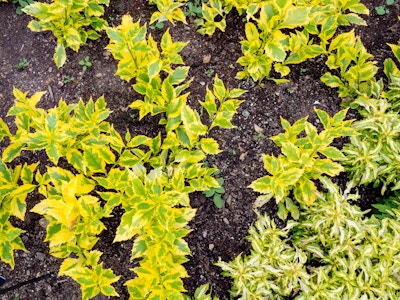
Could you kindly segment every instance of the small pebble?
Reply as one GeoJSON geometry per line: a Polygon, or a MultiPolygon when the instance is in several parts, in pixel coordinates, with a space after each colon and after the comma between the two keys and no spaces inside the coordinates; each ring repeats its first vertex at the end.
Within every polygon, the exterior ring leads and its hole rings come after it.
{"type": "Polygon", "coordinates": [[[40,252],[36,252],[35,256],[36,258],[37,259],[41,261],[43,261],[45,259],[46,255],[44,253],[40,252]]]}
{"type": "Polygon", "coordinates": [[[243,116],[246,118],[250,116],[250,114],[247,110],[243,110],[242,115],[243,116]]]}
{"type": "Polygon", "coordinates": [[[229,220],[225,217],[224,216],[223,220],[225,224],[229,225],[229,220]]]}
{"type": "Polygon", "coordinates": [[[232,195],[229,195],[226,200],[227,205],[230,206],[232,202],[232,195]]]}
{"type": "Polygon", "coordinates": [[[96,78],[100,78],[104,75],[102,73],[98,73],[96,74],[95,75],[96,78]]]}
{"type": "Polygon", "coordinates": [[[205,55],[203,58],[203,63],[205,64],[209,63],[211,59],[211,55],[205,55]]]}
{"type": "Polygon", "coordinates": [[[239,158],[241,161],[244,161],[248,153],[246,152],[245,152],[241,154],[239,158]]]}
{"type": "Polygon", "coordinates": [[[46,218],[41,218],[39,221],[40,226],[44,228],[48,228],[47,227],[49,223],[50,222],[45,219],[46,218]]]}
{"type": "Polygon", "coordinates": [[[204,230],[202,234],[204,239],[205,238],[207,237],[207,230],[204,230]]]}
{"type": "Polygon", "coordinates": [[[263,129],[259,126],[256,124],[254,124],[254,129],[257,133],[261,133],[265,130],[263,129]]]}
{"type": "Polygon", "coordinates": [[[214,244],[209,244],[209,249],[211,252],[214,248],[215,247],[214,244]]]}
{"type": "Polygon", "coordinates": [[[108,60],[110,56],[111,53],[108,51],[104,51],[103,54],[104,58],[108,60]]]}

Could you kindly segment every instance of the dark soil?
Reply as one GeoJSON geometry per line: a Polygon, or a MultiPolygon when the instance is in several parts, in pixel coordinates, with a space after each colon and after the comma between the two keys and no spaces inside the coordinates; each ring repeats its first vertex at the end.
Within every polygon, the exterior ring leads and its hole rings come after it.
{"type": "MultiPolygon", "coordinates": [[[[194,106],[204,97],[206,86],[211,86],[213,77],[205,75],[213,69],[230,89],[239,87],[248,90],[234,122],[238,127],[232,130],[214,130],[212,134],[219,142],[224,152],[208,160],[220,170],[225,182],[224,207],[219,209],[200,193],[192,195],[191,202],[197,213],[190,226],[193,230],[187,239],[193,255],[185,266],[190,276],[184,283],[191,296],[197,286],[209,282],[214,293],[228,300],[231,281],[220,274],[220,269],[213,264],[220,259],[230,261],[240,253],[249,251],[249,246],[245,239],[249,227],[256,218],[251,207],[257,196],[248,186],[254,180],[265,175],[261,161],[261,153],[279,154],[279,150],[268,138],[281,132],[280,116],[293,122],[307,115],[312,123],[318,125],[313,108],[317,107],[325,110],[331,115],[340,110],[340,101],[335,91],[325,86],[319,79],[326,69],[323,58],[308,61],[291,69],[290,83],[281,85],[267,82],[260,86],[250,81],[239,81],[234,78],[240,67],[235,61],[241,56],[239,41],[244,34],[242,18],[234,12],[228,16],[226,33],[218,32],[211,37],[204,37],[197,33],[193,22],[170,27],[174,41],[191,41],[182,52],[182,56],[194,79],[190,89],[190,103],[194,106]],[[258,135],[261,128],[264,136],[258,135]]],[[[155,134],[158,130],[157,124],[152,118],[146,118],[139,124],[136,112],[127,108],[130,103],[139,97],[128,84],[116,77],[117,62],[104,49],[108,42],[107,36],[83,46],[79,53],[68,51],[68,60],[64,67],[57,69],[52,58],[55,45],[54,37],[50,32],[38,33],[31,32],[27,27],[30,17],[15,14],[15,5],[7,3],[0,3],[0,116],[12,127],[13,120],[5,115],[14,102],[12,94],[13,86],[27,92],[48,91],[40,104],[44,109],[54,107],[61,97],[68,102],[77,102],[80,97],[86,100],[104,95],[109,107],[113,112],[109,120],[121,133],[129,129],[133,133],[155,134]],[[84,73],[78,61],[89,55],[93,66],[84,73]],[[31,62],[26,69],[19,70],[15,67],[23,57],[31,62]],[[70,82],[66,82],[66,76],[75,78],[70,82]]],[[[27,280],[38,278],[36,282],[29,283],[6,293],[0,292],[0,299],[81,299],[79,285],[69,278],[56,276],[61,260],[51,257],[48,253],[48,245],[44,242],[45,230],[40,224],[40,217],[28,211],[24,222],[13,220],[15,224],[26,231],[22,237],[28,252],[15,252],[16,265],[14,271],[0,261],[0,274],[8,280],[1,288],[5,289],[27,280]]],[[[378,0],[363,0],[364,4],[370,9],[370,16],[364,18],[369,26],[355,28],[369,52],[374,55],[381,69],[384,58],[392,56],[388,43],[396,43],[400,38],[397,18],[400,6],[398,2],[391,6],[389,14],[378,16],[374,8],[383,2],[378,0]]],[[[104,221],[109,229],[103,233],[97,248],[105,253],[102,259],[107,267],[111,267],[115,273],[122,276],[121,280],[115,285],[121,299],[128,299],[128,293],[123,283],[134,275],[129,269],[135,266],[129,261],[131,243],[112,243],[119,216],[117,212],[114,218],[104,221]]],[[[112,25],[119,25],[122,15],[129,13],[136,19],[148,21],[154,9],[144,0],[112,1],[106,15],[112,25]]],[[[368,207],[380,193],[364,187],[361,191],[363,208],[368,207]]],[[[276,212],[275,203],[270,202],[261,209],[273,217],[276,212]]],[[[28,198],[28,210],[40,200],[35,194],[28,198]]],[[[156,39],[160,39],[163,30],[149,30],[156,39]]],[[[39,154],[21,159],[32,160],[41,159],[39,154]]],[[[346,177],[343,173],[337,181],[345,183],[346,177]]],[[[348,116],[354,119],[357,115],[351,111],[348,116]]]]}

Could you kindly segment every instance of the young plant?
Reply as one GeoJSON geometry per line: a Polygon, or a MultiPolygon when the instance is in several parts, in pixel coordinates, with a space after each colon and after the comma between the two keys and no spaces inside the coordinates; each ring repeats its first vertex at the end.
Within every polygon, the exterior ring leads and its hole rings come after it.
{"type": "Polygon", "coordinates": [[[202,12],[201,1],[199,0],[195,0],[193,1],[194,2],[190,1],[186,3],[186,8],[184,11],[185,16],[191,16],[197,18],[197,19],[201,17],[202,16],[202,12]]]}
{"type": "Polygon", "coordinates": [[[29,60],[25,58],[21,58],[17,65],[16,66],[17,69],[23,69],[27,68],[30,64],[30,61],[29,60]]]}
{"type": "MultiPolygon", "coordinates": [[[[0,257],[2,261],[8,264],[13,269],[15,265],[14,256],[13,252],[16,250],[26,250],[21,238],[20,237],[24,230],[14,227],[10,221],[10,217],[15,217],[21,220],[24,220],[26,211],[26,198],[28,194],[34,190],[36,186],[33,182],[33,174],[38,164],[25,165],[27,164],[21,165],[14,169],[7,167],[3,160],[0,160],[0,180],[1,184],[0,193],[0,234],[2,238],[0,241],[0,257]]],[[[3,132],[8,130],[7,126],[1,122],[3,132]]]]}
{"type": "Polygon", "coordinates": [[[339,97],[351,99],[360,94],[366,93],[375,80],[375,76],[377,72],[376,62],[371,60],[373,56],[367,52],[359,37],[356,37],[353,30],[349,32],[340,34],[332,40],[328,50],[329,52],[328,58],[326,64],[331,70],[338,70],[339,75],[334,75],[330,72],[326,72],[320,79],[329,87],[338,88],[339,97]]]}
{"type": "Polygon", "coordinates": [[[85,44],[88,39],[95,40],[100,37],[99,32],[105,29],[108,22],[100,17],[104,14],[104,5],[109,5],[109,0],[68,0],[64,1],[60,0],[56,0],[51,3],[34,2],[21,10],[39,20],[33,20],[29,22],[28,26],[32,31],[39,32],[48,30],[52,31],[57,40],[57,44],[54,55],[54,60],[58,68],[66,62],[66,48],[70,48],[77,52],[81,46],[85,44]]]}
{"type": "Polygon", "coordinates": [[[375,187],[380,187],[383,195],[387,189],[396,190],[400,189],[400,143],[399,139],[400,131],[400,118],[397,111],[392,111],[390,103],[385,99],[373,99],[365,96],[361,96],[351,102],[354,107],[356,104],[358,109],[364,118],[354,123],[353,128],[358,131],[360,135],[351,137],[350,142],[344,146],[343,151],[346,157],[342,161],[352,181],[355,185],[360,184],[368,184],[372,183],[375,187]]]}
{"type": "Polygon", "coordinates": [[[208,69],[204,72],[207,77],[212,77],[214,75],[215,71],[215,70],[211,68],[209,69],[208,69]]]}
{"type": "Polygon", "coordinates": [[[337,148],[330,146],[334,139],[345,136],[355,136],[356,132],[351,126],[352,120],[344,120],[346,115],[347,110],[343,110],[339,112],[331,118],[327,113],[318,109],[314,109],[323,126],[324,130],[318,133],[317,128],[304,118],[297,121],[292,125],[281,117],[282,126],[285,132],[271,138],[281,149],[282,154],[277,157],[267,154],[263,155],[264,167],[270,175],[265,176],[254,181],[250,186],[254,191],[264,194],[259,196],[254,204],[255,208],[260,207],[274,197],[278,207],[278,216],[285,221],[289,213],[297,220],[299,217],[299,205],[310,206],[318,197],[319,193],[315,185],[314,181],[318,179],[324,174],[331,176],[336,176],[345,169],[335,161],[343,159],[344,155],[337,148]],[[306,133],[304,137],[298,137],[302,132],[306,133]],[[295,203],[290,196],[292,191],[295,203]]]}
{"type": "MultiPolygon", "coordinates": [[[[209,126],[203,124],[199,114],[187,104],[188,93],[184,93],[192,81],[187,79],[189,68],[185,66],[179,53],[187,43],[173,42],[168,30],[162,36],[160,44],[156,43],[149,34],[148,38],[146,27],[132,21],[131,16],[123,16],[121,26],[106,29],[111,43],[106,47],[118,61],[117,73],[124,81],[136,80],[132,87],[144,98],[133,101],[129,107],[139,110],[139,120],[148,115],[160,115],[159,125],[165,126],[165,134],[150,138],[143,136],[132,137],[126,134],[126,145],[118,160],[118,165],[136,169],[131,184],[121,186],[116,193],[106,193],[102,195],[108,199],[132,199],[122,205],[125,211],[121,224],[117,231],[116,241],[120,241],[132,238],[137,235],[132,252],[132,258],[141,258],[140,267],[132,269],[138,276],[127,282],[128,290],[131,296],[136,298],[159,297],[163,299],[182,299],[183,286],[182,279],[188,275],[182,265],[190,253],[186,243],[183,239],[189,232],[185,227],[194,215],[194,211],[190,206],[188,194],[195,191],[204,191],[221,188],[215,176],[217,170],[206,166],[204,162],[207,155],[214,155],[221,152],[217,142],[213,138],[207,137],[211,129],[217,126],[224,128],[233,128],[231,121],[241,101],[236,99],[245,92],[239,89],[228,90],[219,78],[215,77],[213,91],[207,89],[205,102],[199,102],[206,110],[211,122],[209,126]],[[151,170],[147,176],[144,162],[151,170]],[[136,216],[132,224],[132,213],[136,216]]],[[[116,189],[111,184],[120,172],[116,170],[109,182],[99,178],[99,182],[105,189],[116,189]]]]}
{"type": "MultiPolygon", "coordinates": [[[[23,13],[22,9],[29,5],[34,3],[34,0],[12,0],[13,5],[14,4],[17,4],[16,13],[19,15],[23,13]]],[[[8,0],[4,0],[6,1],[8,0]]]]}
{"type": "Polygon", "coordinates": [[[202,18],[196,19],[195,23],[197,26],[199,33],[205,35],[212,35],[216,29],[222,30],[220,31],[225,31],[226,25],[225,15],[229,12],[230,9],[224,9],[223,3],[218,0],[212,0],[207,2],[202,2],[202,9],[201,7],[202,14],[202,18]]]}
{"type": "Polygon", "coordinates": [[[72,76],[66,75],[63,75],[63,83],[66,84],[74,81],[76,79],[72,76]]]}
{"type": "MultiPolygon", "coordinates": [[[[212,198],[214,203],[217,208],[222,208],[224,204],[224,199],[223,201],[222,196],[225,192],[225,189],[223,188],[224,180],[222,177],[216,177],[216,179],[219,185],[220,186],[216,188],[212,188],[203,192],[204,195],[209,198],[212,198]]],[[[216,175],[218,174],[213,174],[216,175]]]]}
{"type": "Polygon", "coordinates": [[[170,21],[173,25],[175,21],[179,21],[186,24],[186,18],[184,13],[182,9],[185,1],[163,0],[149,0],[150,5],[156,5],[158,10],[152,14],[150,21],[150,25],[156,22],[170,21]]]}
{"type": "Polygon", "coordinates": [[[389,13],[389,11],[386,7],[385,9],[385,6],[376,6],[375,9],[376,13],[380,16],[382,16],[389,13]]]}
{"type": "Polygon", "coordinates": [[[390,6],[394,4],[394,0],[386,0],[386,6],[382,5],[376,6],[375,9],[376,13],[380,16],[382,16],[386,14],[389,14],[390,11],[389,10],[387,7],[388,6],[390,6]]]}
{"type": "Polygon", "coordinates": [[[158,21],[157,22],[152,24],[152,25],[149,26],[150,29],[155,30],[156,28],[159,29],[163,29],[165,25],[164,26],[164,22],[158,21]]]}
{"type": "Polygon", "coordinates": [[[398,235],[400,211],[393,209],[394,219],[377,220],[374,216],[369,218],[355,205],[350,204],[348,200],[356,200],[358,196],[340,192],[338,187],[325,177],[319,178],[328,192],[319,196],[309,207],[305,207],[300,212],[298,221],[288,221],[287,225],[281,229],[267,215],[259,217],[255,224],[249,231],[248,239],[253,249],[248,256],[240,255],[230,263],[220,261],[216,264],[221,267],[225,275],[231,277],[234,281],[231,295],[240,299],[279,299],[284,298],[301,299],[397,299],[400,295],[400,284],[398,278],[398,271],[400,264],[397,258],[400,253],[400,235],[398,235]]]}
{"type": "MultiPolygon", "coordinates": [[[[368,14],[368,9],[358,1],[335,1],[293,2],[285,1],[281,2],[270,2],[250,3],[245,6],[239,1],[238,12],[246,11],[245,39],[241,41],[243,56],[236,61],[245,68],[236,75],[240,79],[251,77],[255,82],[265,78],[273,80],[279,84],[288,80],[271,78],[269,73],[273,70],[284,77],[290,73],[289,64],[298,64],[308,59],[327,53],[327,48],[329,41],[334,35],[339,26],[347,26],[351,24],[366,25],[365,21],[358,16],[358,14],[368,14]],[[316,44],[315,40],[321,41],[316,44]]],[[[233,1],[233,7],[237,2],[233,1]]]]}
{"type": "Polygon", "coordinates": [[[87,68],[91,67],[92,65],[92,64],[89,59],[89,56],[85,56],[85,58],[84,59],[79,61],[78,64],[82,66],[82,71],[85,72],[86,72],[87,68]]]}
{"type": "MultiPolygon", "coordinates": [[[[113,206],[109,205],[102,206],[98,195],[94,195],[95,181],[89,177],[95,173],[105,173],[106,164],[114,163],[114,155],[109,146],[111,137],[115,132],[108,123],[104,122],[110,112],[106,109],[104,99],[100,98],[95,104],[91,99],[85,106],[81,100],[78,104],[68,105],[61,99],[58,106],[47,111],[37,108],[37,104],[44,93],[37,93],[30,97],[15,88],[14,95],[16,99],[15,104],[7,114],[14,116],[17,129],[15,135],[9,135],[10,142],[2,154],[2,161],[10,162],[20,155],[21,151],[33,151],[44,150],[54,167],[47,167],[46,173],[34,172],[34,167],[24,167],[18,166],[14,169],[25,175],[20,179],[26,184],[13,187],[14,192],[6,197],[12,207],[2,207],[1,211],[3,215],[9,213],[16,214],[14,205],[18,205],[19,212],[18,217],[22,217],[25,209],[24,196],[37,187],[44,199],[31,210],[44,216],[47,221],[47,232],[46,239],[49,243],[51,254],[64,260],[60,268],[60,275],[72,276],[81,286],[83,299],[89,299],[100,293],[110,296],[118,296],[111,284],[119,279],[111,270],[104,269],[99,261],[102,252],[92,250],[105,226],[100,220],[110,216],[113,206]],[[64,159],[77,174],[57,166],[60,159],[64,159]],[[37,184],[27,184],[34,179],[37,184]],[[17,199],[12,198],[15,192],[17,199]]],[[[18,180],[18,177],[14,175],[12,180],[18,180]]],[[[4,255],[3,260],[10,256],[4,255]]]]}

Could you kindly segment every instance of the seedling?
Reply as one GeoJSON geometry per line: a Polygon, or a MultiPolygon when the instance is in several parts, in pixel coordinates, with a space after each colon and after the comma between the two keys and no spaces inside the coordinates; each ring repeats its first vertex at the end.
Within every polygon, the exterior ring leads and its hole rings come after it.
{"type": "Polygon", "coordinates": [[[377,14],[381,16],[389,13],[389,10],[383,6],[379,6],[375,7],[375,10],[377,14]]]}
{"type": "Polygon", "coordinates": [[[236,155],[237,153],[235,149],[231,148],[229,148],[228,151],[230,153],[233,155],[236,155]]]}
{"type": "Polygon", "coordinates": [[[30,61],[29,60],[25,58],[21,58],[17,65],[16,66],[17,69],[23,69],[27,68],[30,64],[30,61]]]}
{"type": "Polygon", "coordinates": [[[82,66],[82,70],[84,73],[87,69],[88,68],[92,66],[92,64],[89,59],[89,56],[85,56],[84,60],[81,60],[77,63],[82,66]]]}
{"type": "MultiPolygon", "coordinates": [[[[376,6],[375,9],[376,13],[381,16],[389,13],[390,12],[388,8],[382,5],[378,6],[376,6]]],[[[393,5],[394,4],[394,0],[386,0],[386,5],[389,6],[393,5]]]]}
{"type": "Polygon", "coordinates": [[[216,178],[217,181],[221,187],[216,188],[212,188],[202,193],[208,198],[212,198],[214,203],[217,208],[222,208],[224,203],[224,199],[223,201],[222,196],[225,192],[225,190],[222,186],[224,182],[224,179],[221,177],[216,178]]]}
{"type": "Polygon", "coordinates": [[[34,0],[12,0],[13,5],[14,4],[18,4],[17,9],[16,7],[16,12],[19,16],[20,15],[23,13],[22,9],[26,7],[25,6],[29,5],[34,3],[34,0]]]}
{"type": "Polygon", "coordinates": [[[209,77],[212,77],[215,72],[215,70],[213,69],[209,69],[205,71],[205,75],[209,77]]]}
{"type": "Polygon", "coordinates": [[[70,83],[71,82],[75,80],[76,79],[72,76],[65,75],[64,74],[63,79],[64,84],[70,83]]]}
{"type": "Polygon", "coordinates": [[[186,3],[186,9],[184,12],[185,16],[192,16],[198,18],[199,18],[202,16],[202,12],[201,1],[199,0],[195,0],[195,1],[186,3]]]}
{"type": "Polygon", "coordinates": [[[151,27],[149,28],[153,30],[158,29],[163,29],[165,25],[164,24],[164,23],[160,21],[156,21],[158,22],[151,24],[153,25],[148,26],[151,27]]]}
{"type": "Polygon", "coordinates": [[[253,137],[254,141],[259,142],[267,138],[266,137],[261,131],[260,133],[259,133],[253,137]]]}

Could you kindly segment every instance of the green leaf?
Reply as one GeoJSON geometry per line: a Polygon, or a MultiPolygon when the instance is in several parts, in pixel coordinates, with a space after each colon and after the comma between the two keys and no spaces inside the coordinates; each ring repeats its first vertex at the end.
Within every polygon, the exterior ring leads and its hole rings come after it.
{"type": "Polygon", "coordinates": [[[66,61],[66,54],[65,47],[63,43],[58,43],[55,50],[54,56],[54,60],[57,67],[59,68],[64,65],[64,64],[66,61]]]}
{"type": "Polygon", "coordinates": [[[224,200],[222,198],[221,194],[217,193],[213,196],[213,201],[216,207],[220,209],[222,208],[224,204],[224,200]]]}
{"type": "Polygon", "coordinates": [[[134,236],[145,226],[148,221],[146,218],[143,218],[142,213],[131,210],[124,213],[121,219],[120,225],[117,229],[116,234],[114,240],[114,242],[118,242],[125,241],[130,239],[134,236]]]}
{"type": "Polygon", "coordinates": [[[309,179],[305,177],[301,177],[303,178],[300,178],[297,185],[295,186],[294,191],[294,195],[297,201],[308,206],[310,206],[317,198],[316,194],[315,194],[317,190],[315,184],[309,179]]]}
{"type": "Polygon", "coordinates": [[[245,25],[245,32],[247,40],[251,41],[260,39],[259,38],[259,33],[257,28],[253,23],[249,22],[248,21],[245,25]]]}
{"type": "Polygon", "coordinates": [[[13,143],[12,143],[5,149],[3,153],[2,160],[5,162],[10,162],[16,158],[18,156],[19,156],[22,150],[25,146],[25,144],[13,143]]]}
{"type": "Polygon", "coordinates": [[[399,62],[400,60],[400,44],[397,45],[393,44],[388,44],[390,47],[393,53],[397,59],[399,62]]]}
{"type": "Polygon", "coordinates": [[[301,158],[300,150],[292,143],[290,142],[283,142],[281,146],[282,153],[292,162],[299,162],[301,158]]]}
{"type": "Polygon", "coordinates": [[[202,138],[200,141],[200,145],[202,150],[207,154],[211,154],[214,155],[219,153],[223,151],[219,149],[219,146],[217,142],[212,138],[202,138]]]}
{"type": "Polygon", "coordinates": [[[206,158],[203,152],[203,151],[198,150],[194,151],[186,150],[181,150],[177,155],[175,158],[175,161],[178,162],[183,162],[196,163],[201,161],[206,158]]]}
{"type": "Polygon", "coordinates": [[[341,79],[338,76],[334,75],[333,75],[329,72],[327,72],[320,78],[323,83],[324,83],[328,86],[334,88],[344,86],[344,84],[341,79]]]}
{"type": "Polygon", "coordinates": [[[344,171],[344,168],[338,163],[334,162],[329,159],[318,159],[314,162],[313,169],[316,171],[322,174],[326,174],[333,177],[344,171]]]}
{"type": "Polygon", "coordinates": [[[152,77],[153,78],[158,75],[161,69],[161,64],[160,60],[156,60],[148,64],[148,74],[151,80],[152,77]]]}
{"type": "Polygon", "coordinates": [[[189,67],[183,66],[182,67],[178,67],[172,71],[169,76],[169,80],[172,85],[176,85],[181,83],[187,78],[189,70],[189,67]]]}
{"type": "Polygon", "coordinates": [[[275,61],[279,62],[283,62],[284,61],[286,57],[286,53],[285,49],[282,44],[278,43],[274,43],[270,42],[272,43],[267,43],[264,50],[265,50],[265,53],[275,61]]]}
{"type": "Polygon", "coordinates": [[[88,168],[92,173],[98,173],[96,172],[104,173],[105,163],[106,162],[102,161],[100,157],[98,152],[93,149],[89,148],[88,148],[86,149],[85,149],[83,157],[84,157],[84,161],[88,168]]]}
{"type": "Polygon", "coordinates": [[[311,19],[310,18],[310,13],[311,7],[291,7],[287,10],[283,20],[277,27],[278,29],[285,28],[291,29],[303,26],[309,23],[311,19]]]}
{"type": "Polygon", "coordinates": [[[203,135],[207,133],[207,128],[208,127],[201,122],[199,114],[187,105],[182,106],[181,117],[184,124],[184,128],[189,132],[193,133],[197,135],[203,135]]]}
{"type": "Polygon", "coordinates": [[[325,148],[318,151],[318,152],[322,154],[327,158],[334,160],[340,160],[345,158],[345,157],[341,151],[334,147],[325,147],[325,148]]]}

